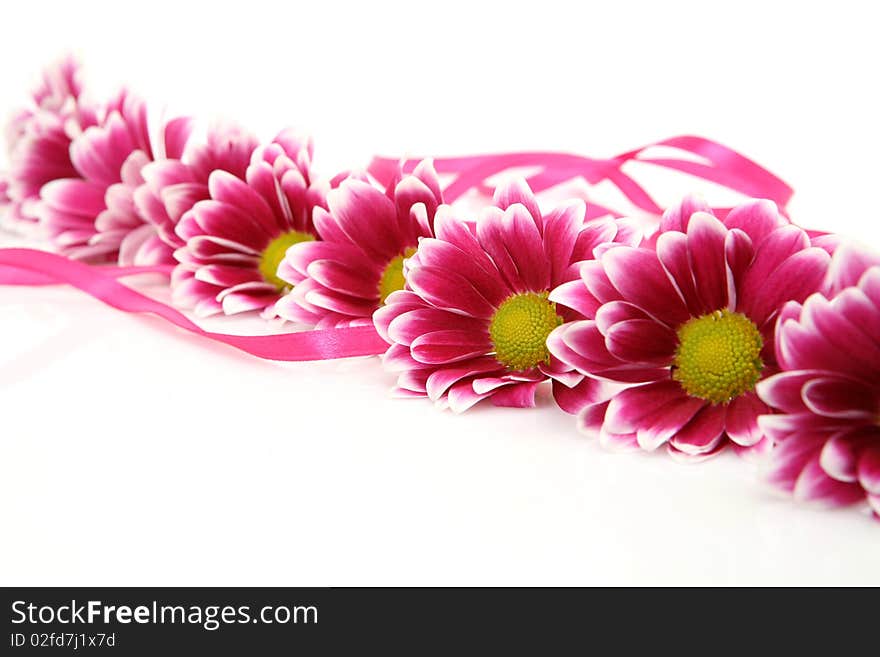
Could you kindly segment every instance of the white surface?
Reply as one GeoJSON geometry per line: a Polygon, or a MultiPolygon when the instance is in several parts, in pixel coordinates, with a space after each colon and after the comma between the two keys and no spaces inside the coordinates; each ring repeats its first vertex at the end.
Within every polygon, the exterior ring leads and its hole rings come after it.
{"type": "MultiPolygon", "coordinates": [[[[661,455],[612,455],[575,430],[573,418],[555,410],[547,397],[535,412],[480,408],[461,417],[436,411],[428,402],[391,400],[386,392],[392,381],[375,360],[281,365],[258,361],[180,334],[154,319],[124,315],[69,289],[0,289],[0,584],[180,585],[483,584],[880,584],[879,527],[861,514],[801,508],[763,489],[748,465],[731,456],[696,466],[682,466],[661,455]]],[[[736,147],[785,177],[799,192],[791,207],[797,221],[880,243],[875,194],[880,111],[875,69],[880,53],[869,3],[839,1],[831,7],[763,1],[721,9],[709,3],[411,3],[228,3],[114,2],[18,4],[7,10],[0,56],[0,113],[12,110],[42,64],[66,47],[78,50],[101,91],[120,81],[177,109],[212,117],[217,108],[268,135],[289,122],[312,131],[324,171],[364,164],[371,154],[443,154],[539,148],[605,155],[682,132],[702,134],[736,147]]],[[[257,327],[255,319],[220,326],[257,327]]]]}

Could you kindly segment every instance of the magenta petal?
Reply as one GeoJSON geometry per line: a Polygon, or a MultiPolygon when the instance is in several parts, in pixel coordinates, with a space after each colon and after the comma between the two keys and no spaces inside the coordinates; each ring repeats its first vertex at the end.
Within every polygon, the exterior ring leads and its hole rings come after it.
{"type": "Polygon", "coordinates": [[[570,366],[580,370],[585,374],[593,373],[597,369],[617,366],[621,365],[620,361],[608,352],[604,337],[593,321],[586,320],[564,324],[553,331],[548,338],[548,348],[552,354],[570,366]],[[560,339],[565,348],[557,350],[557,345],[560,339]]]}
{"type": "Polygon", "coordinates": [[[779,328],[777,356],[787,367],[798,369],[812,369],[842,372],[871,381],[876,379],[880,362],[880,350],[847,318],[834,311],[825,299],[815,294],[803,306],[800,322],[786,321],[779,328]]]}
{"type": "Polygon", "coordinates": [[[208,198],[209,194],[207,186],[201,183],[184,182],[164,187],[160,195],[170,219],[176,223],[184,213],[194,206],[197,202],[208,198]]]}
{"type": "Polygon", "coordinates": [[[224,296],[221,303],[224,313],[228,315],[257,310],[262,310],[275,301],[277,297],[277,293],[271,292],[266,288],[258,291],[250,292],[249,291],[230,293],[224,296]]]}
{"type": "Polygon", "coordinates": [[[670,231],[686,232],[690,218],[694,214],[698,212],[704,212],[711,213],[709,206],[703,199],[695,196],[687,196],[678,205],[672,206],[664,212],[661,222],[660,228],[661,234],[670,231]]]}
{"type": "Polygon", "coordinates": [[[830,294],[836,294],[846,288],[856,286],[864,273],[873,266],[880,265],[880,257],[875,250],[850,242],[844,242],[835,252],[828,271],[828,290],[830,294]]]}
{"type": "Polygon", "coordinates": [[[614,287],[605,271],[601,262],[593,260],[584,262],[580,264],[579,274],[588,292],[597,301],[599,305],[606,303],[623,299],[619,291],[614,287]]]}
{"type": "Polygon", "coordinates": [[[670,439],[671,445],[681,452],[690,455],[697,455],[709,453],[715,449],[723,439],[725,423],[725,410],[723,406],[707,404],[695,414],[691,420],[670,439]]]}
{"type": "Polygon", "coordinates": [[[305,300],[309,303],[332,312],[353,317],[364,318],[370,318],[376,309],[374,302],[351,296],[321,287],[306,292],[305,300]]]}
{"type": "Polygon", "coordinates": [[[65,179],[50,182],[43,187],[40,192],[43,201],[60,210],[95,217],[105,209],[104,196],[106,187],[82,180],[74,179],[65,179]]]}
{"type": "Polygon", "coordinates": [[[738,206],[730,211],[724,220],[724,224],[730,229],[737,228],[745,232],[756,245],[775,229],[788,223],[786,219],[779,214],[776,204],[767,200],[755,200],[738,206]]]}
{"type": "Polygon", "coordinates": [[[442,364],[454,362],[485,355],[492,350],[488,337],[473,331],[461,330],[440,330],[421,335],[413,341],[410,347],[413,357],[418,361],[425,364],[442,364]]]}
{"type": "Polygon", "coordinates": [[[737,307],[739,302],[738,292],[741,287],[744,276],[754,256],[754,248],[751,240],[746,233],[738,229],[733,229],[727,232],[725,243],[725,258],[730,278],[728,282],[728,307],[732,309],[737,307]]]}
{"type": "Polygon", "coordinates": [[[366,271],[352,267],[334,260],[316,260],[308,264],[307,274],[314,280],[329,289],[368,300],[374,303],[378,307],[380,294],[379,287],[381,272],[376,269],[366,271]]]}
{"type": "Polygon", "coordinates": [[[880,343],[877,338],[880,333],[880,309],[872,307],[861,291],[857,289],[848,289],[839,295],[830,303],[818,294],[805,302],[801,314],[801,322],[804,328],[824,338],[831,347],[851,361],[850,366],[842,371],[861,377],[868,381],[876,380],[880,375],[880,343]]]}
{"type": "Polygon", "coordinates": [[[406,390],[416,393],[422,396],[426,396],[426,380],[429,373],[425,370],[410,370],[402,372],[399,376],[397,383],[400,388],[406,390]]]}
{"type": "Polygon", "coordinates": [[[820,455],[820,464],[823,470],[831,477],[839,481],[848,482],[854,482],[858,480],[859,460],[865,448],[878,439],[873,430],[859,430],[851,432],[845,431],[832,435],[825,444],[820,455]]]}
{"type": "Polygon", "coordinates": [[[808,411],[801,395],[802,388],[808,382],[820,374],[815,371],[794,370],[796,371],[782,372],[759,382],[756,388],[759,398],[771,407],[783,412],[792,413],[802,413],[808,411]]]}
{"type": "Polygon", "coordinates": [[[610,250],[603,254],[601,260],[608,278],[617,290],[628,300],[671,327],[677,326],[687,320],[690,316],[682,298],[673,286],[653,251],[621,246],[610,250]]]}
{"type": "Polygon", "coordinates": [[[539,209],[537,202],[533,193],[527,182],[522,177],[513,177],[500,185],[496,188],[493,199],[493,204],[502,210],[506,210],[515,204],[522,204],[532,217],[534,222],[540,227],[542,226],[542,215],[539,209]]]}
{"type": "Polygon", "coordinates": [[[373,314],[373,321],[377,331],[386,341],[390,343],[394,342],[388,335],[388,328],[393,320],[400,315],[411,310],[428,307],[427,304],[411,291],[405,290],[398,290],[387,297],[385,305],[378,308],[373,314]]]}
{"type": "Polygon", "coordinates": [[[437,238],[450,243],[469,257],[478,266],[483,270],[493,274],[497,271],[497,267],[480,244],[476,236],[476,230],[473,225],[458,217],[450,206],[439,206],[434,222],[434,227],[437,238]]]}
{"type": "Polygon", "coordinates": [[[388,324],[387,333],[392,341],[406,345],[410,345],[421,336],[432,331],[445,330],[465,330],[472,334],[487,333],[487,327],[484,322],[434,308],[420,307],[398,315],[388,324]]]}
{"type": "Polygon", "coordinates": [[[781,308],[786,301],[802,301],[819,289],[827,271],[830,258],[826,251],[814,247],[802,251],[788,258],[763,281],[753,281],[753,287],[748,287],[741,291],[747,314],[759,326],[781,308]]]}
{"type": "MultiPolygon", "coordinates": [[[[675,436],[671,441],[666,444],[666,450],[668,455],[675,461],[689,465],[703,462],[716,456],[722,452],[729,444],[722,438],[713,443],[711,448],[699,453],[686,451],[678,449],[673,443],[675,436]]],[[[739,446],[733,444],[734,449],[739,446]]]]}
{"type": "Polygon", "coordinates": [[[622,434],[635,432],[645,418],[652,415],[667,403],[684,395],[680,387],[675,381],[661,381],[633,387],[623,390],[611,399],[605,418],[606,428],[613,433],[622,434]]]}
{"type": "Polygon", "coordinates": [[[596,403],[587,405],[578,413],[578,429],[584,432],[598,433],[602,428],[609,401],[596,403]]]}
{"type": "Polygon", "coordinates": [[[599,306],[593,297],[587,292],[583,283],[581,280],[575,280],[558,286],[550,293],[549,300],[567,307],[575,311],[581,316],[586,318],[593,317],[599,306]]]}
{"type": "Polygon", "coordinates": [[[601,306],[595,314],[595,323],[599,330],[604,334],[608,332],[612,326],[618,323],[630,320],[649,320],[652,318],[641,309],[630,303],[623,301],[612,301],[601,306]]]}
{"type": "Polygon", "coordinates": [[[851,504],[864,500],[864,493],[861,487],[857,483],[843,482],[838,481],[827,475],[821,466],[819,457],[815,457],[806,464],[795,482],[793,492],[795,499],[801,501],[817,501],[833,506],[842,506],[851,504]]]}
{"type": "MultiPolygon", "coordinates": [[[[210,174],[208,185],[211,198],[238,211],[235,216],[244,218],[248,223],[258,226],[262,232],[268,235],[276,235],[280,229],[270,206],[257,192],[246,183],[228,172],[220,170],[216,170],[210,174]]],[[[198,210],[199,204],[194,209],[198,210]]]]}
{"type": "Polygon", "coordinates": [[[786,225],[775,230],[759,244],[755,244],[755,254],[747,270],[744,274],[738,289],[738,309],[748,313],[750,306],[761,294],[763,285],[773,272],[788,258],[810,247],[810,242],[806,232],[794,225],[786,225]]]}
{"type": "Polygon", "coordinates": [[[183,154],[188,140],[194,126],[194,121],[187,117],[178,117],[167,122],[164,127],[164,154],[166,158],[179,159],[183,154]]]}
{"type": "Polygon", "coordinates": [[[826,423],[817,422],[817,416],[811,413],[801,414],[778,414],[762,415],[758,417],[758,424],[761,431],[775,442],[788,440],[791,436],[800,433],[808,433],[823,430],[840,429],[840,425],[830,425],[826,423]]]}
{"type": "Polygon", "coordinates": [[[467,361],[459,366],[445,367],[432,372],[426,380],[426,390],[429,398],[435,401],[439,399],[447,392],[450,387],[463,379],[486,373],[499,371],[499,365],[495,359],[490,357],[484,357],[467,361]]]}
{"type": "Polygon", "coordinates": [[[348,179],[339,188],[329,192],[327,201],[330,213],[344,234],[373,258],[380,262],[386,262],[401,252],[404,245],[397,219],[397,211],[393,203],[385,194],[368,184],[358,180],[348,179]]]}
{"type": "Polygon", "coordinates": [[[770,453],[769,468],[767,475],[768,482],[779,488],[788,491],[792,491],[798,478],[803,470],[810,461],[814,459],[818,462],[818,456],[827,438],[825,435],[808,432],[802,432],[795,438],[787,439],[781,442],[777,442],[770,453]]]}
{"type": "Polygon", "coordinates": [[[681,295],[685,300],[689,312],[695,316],[700,314],[703,308],[697,293],[696,285],[688,251],[688,238],[685,234],[674,231],[661,233],[658,237],[656,243],[656,250],[659,261],[681,295]]]}
{"type": "Polygon", "coordinates": [[[414,176],[406,176],[394,187],[394,198],[397,209],[398,218],[400,222],[399,226],[403,236],[413,239],[420,233],[414,230],[417,226],[409,223],[411,209],[418,204],[422,204],[428,216],[433,217],[440,202],[439,197],[423,182],[414,176]]]}
{"type": "Polygon", "coordinates": [[[671,364],[676,349],[677,341],[676,335],[668,328],[653,320],[647,319],[633,319],[616,323],[606,331],[605,340],[608,351],[617,358],[630,363],[647,363],[653,365],[663,366],[671,364]]]}
{"type": "Polygon", "coordinates": [[[711,214],[701,212],[693,215],[690,220],[687,231],[689,253],[698,295],[702,303],[702,314],[727,307],[728,303],[728,287],[725,251],[726,230],[723,224],[711,214]]]}
{"type": "Polygon", "coordinates": [[[421,367],[421,364],[414,360],[411,355],[409,348],[405,346],[397,344],[392,344],[382,357],[382,363],[386,370],[393,372],[402,372],[421,367]]]}
{"type": "MultiPolygon", "coordinates": [[[[578,234],[570,260],[573,263],[594,259],[600,251],[611,243],[616,243],[634,246],[640,242],[641,237],[635,238],[626,234],[626,219],[616,219],[606,216],[582,222],[582,228],[578,234]]],[[[580,202],[571,202],[554,211],[550,217],[545,217],[545,241],[552,238],[554,234],[550,230],[550,220],[557,212],[570,208],[578,211],[576,217],[580,216],[580,202]]]]}
{"type": "Polygon", "coordinates": [[[563,274],[569,267],[579,234],[583,226],[586,208],[583,202],[578,200],[556,208],[544,219],[543,239],[546,260],[551,264],[551,282],[558,283],[563,279],[563,274]]]}
{"type": "Polygon", "coordinates": [[[489,263],[488,269],[452,243],[443,240],[431,238],[424,238],[419,241],[418,252],[418,261],[420,266],[438,267],[453,271],[468,280],[480,294],[484,298],[494,306],[500,305],[513,291],[502,283],[497,270],[489,263]]]}
{"type": "MultiPolygon", "coordinates": [[[[874,496],[880,496],[880,445],[875,444],[864,449],[858,462],[858,481],[864,489],[874,496]]],[[[880,436],[875,436],[875,439],[880,438],[880,436]]]]}
{"type": "Polygon", "coordinates": [[[461,381],[450,388],[447,397],[450,409],[455,413],[462,413],[492,393],[480,395],[474,392],[470,381],[461,381]]]}
{"type": "Polygon", "coordinates": [[[489,318],[494,314],[495,308],[486,298],[481,295],[469,281],[455,272],[439,267],[418,266],[409,270],[407,277],[407,282],[413,291],[433,305],[439,308],[476,317],[489,318]]]}
{"type": "Polygon", "coordinates": [[[600,401],[601,383],[593,379],[585,378],[575,386],[569,387],[558,381],[554,380],[552,386],[554,399],[559,407],[568,414],[577,415],[586,408],[600,401]]]}
{"type": "Polygon", "coordinates": [[[697,412],[706,405],[706,401],[682,394],[673,398],[650,415],[643,418],[637,430],[637,441],[643,449],[652,451],[669,440],[690,421],[697,412]]]}
{"type": "Polygon", "coordinates": [[[538,222],[524,206],[518,203],[508,207],[503,216],[503,241],[500,247],[505,249],[510,256],[517,271],[517,282],[510,281],[516,291],[542,291],[550,288],[550,266],[544,252],[544,246],[538,222]]]}
{"type": "Polygon", "coordinates": [[[763,433],[758,424],[758,417],[765,414],[769,413],[768,407],[760,401],[755,393],[750,392],[739,396],[728,404],[725,425],[726,431],[731,440],[740,445],[746,447],[754,445],[762,439],[763,433]]]}
{"type": "Polygon", "coordinates": [[[828,417],[854,419],[863,419],[870,423],[878,414],[878,400],[873,390],[864,384],[856,381],[849,381],[833,378],[814,378],[805,384],[802,390],[802,398],[807,407],[816,414],[828,417]]]}
{"type": "Polygon", "coordinates": [[[520,408],[531,408],[535,406],[535,398],[538,382],[523,382],[498,389],[491,395],[490,399],[494,406],[520,408]]]}
{"type": "MultiPolygon", "coordinates": [[[[863,334],[868,337],[868,343],[872,348],[869,353],[875,354],[880,353],[880,323],[877,319],[880,314],[880,301],[872,301],[861,287],[859,288],[848,288],[834,297],[830,304],[832,310],[839,315],[845,317],[853,327],[863,334]]],[[[846,330],[846,336],[833,336],[838,339],[843,339],[858,350],[866,345],[861,335],[846,330]]],[[[869,282],[875,272],[880,275],[880,268],[869,271],[862,283],[863,287],[869,282]]]]}
{"type": "Polygon", "coordinates": [[[254,282],[263,283],[261,276],[256,270],[250,268],[246,268],[223,265],[209,265],[198,268],[195,273],[195,279],[214,285],[225,288],[233,287],[243,283],[254,282]]]}

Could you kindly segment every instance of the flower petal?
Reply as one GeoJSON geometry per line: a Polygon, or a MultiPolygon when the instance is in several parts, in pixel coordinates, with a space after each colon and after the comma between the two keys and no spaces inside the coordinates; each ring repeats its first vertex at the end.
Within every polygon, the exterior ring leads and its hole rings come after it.
{"type": "Polygon", "coordinates": [[[689,455],[698,455],[712,452],[721,442],[724,436],[725,418],[725,410],[723,406],[707,404],[695,414],[691,420],[670,439],[670,444],[678,450],[689,455]]]}
{"type": "Polygon", "coordinates": [[[746,447],[754,445],[762,439],[763,433],[758,424],[758,417],[765,414],[769,413],[769,409],[764,403],[760,401],[755,393],[749,392],[737,397],[730,402],[727,407],[725,426],[726,431],[731,440],[740,445],[746,447]]]}
{"type": "Polygon", "coordinates": [[[455,362],[486,355],[492,350],[488,337],[473,331],[453,329],[445,329],[422,334],[411,343],[410,348],[413,358],[419,362],[426,364],[442,364],[455,362]]]}
{"type": "Polygon", "coordinates": [[[655,253],[649,250],[622,246],[608,250],[602,255],[601,262],[609,280],[625,299],[633,303],[670,327],[675,327],[686,321],[690,316],[682,298],[668,278],[655,253]]]}

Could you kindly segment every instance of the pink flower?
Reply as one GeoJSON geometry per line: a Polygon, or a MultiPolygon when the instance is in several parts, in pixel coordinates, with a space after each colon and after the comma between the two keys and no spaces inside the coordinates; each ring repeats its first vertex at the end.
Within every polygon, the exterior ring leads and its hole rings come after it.
{"type": "Polygon", "coordinates": [[[393,292],[373,316],[377,330],[391,345],[383,359],[388,368],[399,373],[397,393],[406,396],[426,396],[458,413],[489,397],[496,405],[521,407],[534,406],[537,384],[553,378],[565,389],[579,384],[584,377],[565,368],[547,352],[546,336],[563,321],[564,312],[548,299],[549,290],[577,274],[573,263],[592,257],[594,247],[623,236],[616,221],[608,219],[584,223],[585,205],[578,201],[559,207],[544,217],[524,180],[497,189],[493,207],[486,208],[475,227],[454,218],[448,206],[442,206],[435,215],[435,238],[422,237],[417,252],[405,262],[406,289],[393,292]]]}
{"type": "Polygon", "coordinates": [[[830,275],[831,285],[826,296],[814,294],[801,304],[789,303],[782,312],[776,334],[776,351],[782,372],[761,382],[757,389],[763,401],[779,410],[781,414],[762,416],[760,426],[776,443],[770,457],[769,480],[777,486],[792,493],[796,499],[816,501],[835,506],[867,501],[874,513],[880,516],[880,346],[880,257],[844,246],[834,254],[830,275]]]}
{"type": "Polygon", "coordinates": [[[389,185],[386,195],[362,179],[349,178],[327,195],[328,210],[317,208],[313,217],[320,241],[298,243],[291,247],[278,270],[278,276],[294,286],[292,292],[277,303],[276,310],[284,318],[317,326],[321,328],[372,323],[373,312],[382,305],[390,294],[404,287],[403,261],[414,253],[421,237],[432,237],[434,215],[442,200],[438,177],[429,161],[420,164],[411,175],[389,185]]]}
{"type": "Polygon", "coordinates": [[[658,234],[641,247],[614,246],[580,267],[580,279],[558,287],[549,299],[576,311],[588,319],[560,326],[548,339],[549,351],[563,362],[586,375],[627,385],[609,401],[590,405],[581,410],[580,426],[597,431],[603,444],[652,450],[664,444],[673,456],[707,457],[731,443],[740,448],[769,448],[756,419],[769,410],[755,395],[755,383],[778,370],[774,350],[774,332],[778,310],[789,300],[801,301],[820,287],[828,266],[829,253],[811,245],[809,235],[780,216],[771,201],[755,201],[733,209],[722,223],[699,202],[689,200],[665,214],[658,234]]]}
{"type": "Polygon", "coordinates": [[[243,180],[224,170],[213,171],[208,178],[210,199],[199,201],[183,215],[176,227],[176,234],[185,244],[174,253],[179,263],[172,276],[172,296],[176,304],[193,309],[199,316],[260,310],[267,316],[274,315],[274,303],[289,290],[289,284],[277,276],[278,266],[289,247],[298,242],[315,240],[317,236],[312,220],[313,208],[325,205],[326,190],[324,185],[314,183],[310,174],[312,143],[286,130],[270,144],[255,151],[243,180]]]}
{"type": "Polygon", "coordinates": [[[41,190],[40,218],[48,229],[49,235],[60,251],[76,259],[95,261],[117,261],[121,265],[145,265],[172,262],[172,250],[158,238],[156,228],[145,221],[136,210],[133,198],[135,190],[144,182],[140,172],[148,162],[166,157],[180,158],[191,129],[190,118],[178,118],[162,124],[159,139],[152,140],[148,127],[146,106],[139,98],[122,91],[103,111],[98,125],[90,127],[73,141],[70,148],[71,160],[77,175],[48,183],[41,190]]]}
{"type": "Polygon", "coordinates": [[[71,141],[97,122],[95,108],[83,98],[79,65],[73,57],[67,57],[46,69],[40,84],[32,94],[29,106],[20,110],[9,123],[6,130],[10,167],[1,184],[5,186],[5,204],[12,219],[37,221],[40,189],[49,181],[77,176],[69,154],[71,141]]]}
{"type": "Polygon", "coordinates": [[[255,136],[234,126],[210,128],[204,143],[191,139],[180,159],[163,159],[146,164],[140,174],[146,181],[135,190],[133,198],[136,209],[144,219],[155,227],[159,238],[166,244],[175,249],[184,246],[184,241],[176,234],[175,229],[182,216],[198,201],[210,198],[208,185],[209,175],[215,170],[224,170],[243,180],[252,155],[259,143],[255,136]]]}

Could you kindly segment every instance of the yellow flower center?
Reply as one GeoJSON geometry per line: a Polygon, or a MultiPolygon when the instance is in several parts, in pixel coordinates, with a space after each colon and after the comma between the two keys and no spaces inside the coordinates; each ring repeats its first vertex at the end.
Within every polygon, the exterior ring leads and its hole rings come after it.
{"type": "Polygon", "coordinates": [[[282,292],[291,285],[277,276],[277,270],[289,247],[300,242],[312,241],[316,238],[310,233],[293,230],[283,234],[271,241],[261,254],[258,268],[265,281],[274,285],[282,292]]]}
{"type": "Polygon", "coordinates": [[[748,391],[753,390],[760,377],[763,366],[760,356],[763,340],[755,324],[744,314],[720,310],[689,320],[677,330],[679,342],[675,355],[672,376],[689,395],[717,404],[725,403],[748,391]]]}
{"type": "Polygon", "coordinates": [[[556,304],[548,301],[548,292],[527,292],[513,295],[504,301],[499,307],[492,318],[489,328],[490,337],[494,347],[496,360],[511,370],[524,370],[534,367],[543,362],[549,362],[549,354],[546,344],[547,336],[564,321],[556,312],[556,304]]]}
{"type": "Polygon", "coordinates": [[[380,302],[384,304],[388,296],[395,291],[403,289],[406,281],[403,269],[404,260],[412,256],[416,251],[416,247],[409,247],[405,249],[404,253],[391,259],[382,272],[379,283],[379,288],[380,302]]]}

